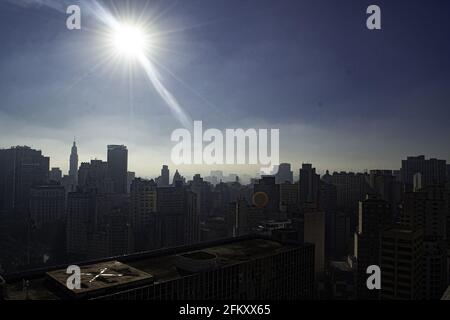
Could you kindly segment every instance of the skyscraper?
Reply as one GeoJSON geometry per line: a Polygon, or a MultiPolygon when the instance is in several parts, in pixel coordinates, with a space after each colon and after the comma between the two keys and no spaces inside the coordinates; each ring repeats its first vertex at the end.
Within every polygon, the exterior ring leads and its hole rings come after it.
{"type": "Polygon", "coordinates": [[[406,300],[419,300],[423,298],[423,266],[422,262],[423,250],[423,233],[420,229],[413,230],[409,228],[400,226],[396,226],[385,230],[381,232],[380,241],[380,262],[379,266],[382,271],[380,297],[381,299],[406,300]]]}
{"type": "Polygon", "coordinates": [[[166,187],[169,186],[170,174],[170,173],[169,169],[167,165],[163,165],[162,169],[161,170],[161,175],[158,180],[158,186],[162,187],[166,187]]]}
{"type": "Polygon", "coordinates": [[[299,193],[299,200],[301,204],[306,203],[313,203],[317,204],[318,200],[319,192],[319,186],[320,176],[316,173],[316,169],[310,164],[303,164],[300,170],[300,179],[299,184],[300,182],[299,193]]]}
{"type": "Polygon", "coordinates": [[[73,145],[71,149],[70,159],[69,170],[69,176],[72,177],[74,184],[76,185],[78,181],[78,158],[76,142],[74,139],[73,145]]]}
{"type": "Polygon", "coordinates": [[[408,157],[407,160],[403,160],[402,163],[401,173],[402,181],[405,185],[407,191],[413,191],[414,177],[417,173],[421,173],[421,186],[424,187],[431,185],[443,185],[446,181],[447,169],[445,160],[439,160],[434,158],[426,160],[424,155],[414,157],[408,157]]]}
{"type": "Polygon", "coordinates": [[[278,173],[275,175],[276,179],[276,183],[278,184],[287,183],[285,182],[293,183],[293,173],[291,170],[291,164],[287,163],[283,163],[279,165],[278,173]]]}
{"type": "Polygon", "coordinates": [[[30,190],[32,186],[47,184],[49,176],[49,157],[44,157],[41,151],[35,150],[28,147],[21,147],[19,146],[8,149],[0,150],[0,210],[21,209],[28,210],[30,190]]]}
{"type": "Polygon", "coordinates": [[[358,228],[355,234],[355,245],[354,254],[357,260],[357,294],[359,299],[374,299],[378,298],[378,293],[372,290],[368,290],[366,285],[367,275],[367,268],[372,265],[379,265],[380,245],[380,235],[381,231],[390,226],[393,222],[390,206],[388,202],[383,200],[377,195],[368,195],[366,200],[360,202],[359,207],[358,228]]]}
{"type": "Polygon", "coordinates": [[[49,180],[52,181],[57,182],[61,182],[62,178],[62,172],[60,168],[55,167],[51,169],[49,176],[49,180]]]}
{"type": "Polygon", "coordinates": [[[122,145],[109,145],[108,148],[107,158],[108,166],[108,172],[109,176],[113,183],[113,187],[114,193],[127,194],[127,183],[128,151],[126,146],[122,145]]]}
{"type": "Polygon", "coordinates": [[[402,214],[402,223],[406,225],[410,228],[422,230],[423,234],[424,255],[423,258],[424,286],[425,299],[440,299],[447,286],[448,267],[447,256],[448,239],[447,238],[447,221],[449,212],[449,198],[448,193],[443,186],[427,186],[419,191],[405,194],[404,207],[402,214]]]}

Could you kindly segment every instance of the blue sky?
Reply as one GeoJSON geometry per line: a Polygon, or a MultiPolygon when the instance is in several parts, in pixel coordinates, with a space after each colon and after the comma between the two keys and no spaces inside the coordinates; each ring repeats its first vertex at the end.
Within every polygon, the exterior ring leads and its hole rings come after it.
{"type": "MultiPolygon", "coordinates": [[[[450,159],[449,139],[450,57],[450,2],[442,0],[427,1],[301,0],[180,0],[134,1],[104,1],[104,5],[129,18],[140,15],[152,22],[151,33],[156,33],[159,49],[153,53],[164,82],[192,119],[203,121],[205,127],[224,128],[280,128],[281,160],[293,163],[295,169],[303,162],[311,162],[321,170],[360,170],[374,168],[398,168],[403,157],[417,154],[450,159]],[[382,8],[382,31],[370,31],[365,27],[366,7],[376,3],[382,8]]],[[[130,151],[130,169],[144,176],[156,175],[162,163],[170,163],[170,133],[180,126],[138,66],[129,67],[124,61],[105,60],[108,49],[101,45],[104,28],[93,16],[85,13],[86,1],[19,1],[0,0],[0,146],[27,145],[41,149],[51,157],[51,165],[67,169],[71,142],[76,135],[81,161],[106,157],[106,144],[126,144],[130,151]],[[81,31],[66,30],[64,9],[66,4],[80,4],[83,14],[81,31]]],[[[188,175],[198,171],[206,173],[214,168],[181,167],[188,175]]],[[[255,172],[255,168],[232,168],[223,168],[229,172],[255,172]]]]}

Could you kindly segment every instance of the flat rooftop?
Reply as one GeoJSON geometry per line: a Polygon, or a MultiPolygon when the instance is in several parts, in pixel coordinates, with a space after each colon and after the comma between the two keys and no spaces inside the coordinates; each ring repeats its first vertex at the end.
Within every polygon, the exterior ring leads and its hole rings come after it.
{"type": "MultiPolygon", "coordinates": [[[[79,263],[82,274],[95,275],[101,272],[104,268],[108,268],[112,265],[120,264],[119,269],[124,270],[131,270],[133,277],[121,277],[117,280],[121,283],[111,284],[109,279],[101,277],[100,281],[92,289],[84,288],[85,290],[110,289],[120,291],[117,287],[128,289],[136,283],[158,283],[173,280],[183,276],[178,269],[180,257],[189,259],[189,265],[203,265],[206,260],[214,260],[214,268],[231,265],[262,258],[285,251],[298,246],[294,244],[286,244],[258,236],[253,238],[247,237],[231,239],[185,247],[147,252],[120,257],[111,258],[107,260],[85,263],[79,263]]],[[[60,267],[41,271],[31,276],[25,275],[14,275],[14,280],[6,282],[6,289],[7,299],[18,300],[28,299],[35,300],[44,300],[61,299],[61,289],[68,290],[64,285],[68,276],[65,272],[67,266],[60,267]],[[29,279],[27,289],[24,289],[23,279],[29,279]]]]}

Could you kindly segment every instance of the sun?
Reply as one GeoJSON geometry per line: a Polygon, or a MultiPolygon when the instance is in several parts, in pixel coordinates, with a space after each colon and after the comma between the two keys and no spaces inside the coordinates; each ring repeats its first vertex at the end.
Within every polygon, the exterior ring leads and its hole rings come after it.
{"type": "Polygon", "coordinates": [[[134,58],[140,55],[144,54],[148,46],[148,41],[145,33],[143,29],[139,27],[134,25],[124,24],[120,24],[115,29],[113,33],[112,38],[113,45],[119,54],[123,55],[129,58],[134,58]]]}

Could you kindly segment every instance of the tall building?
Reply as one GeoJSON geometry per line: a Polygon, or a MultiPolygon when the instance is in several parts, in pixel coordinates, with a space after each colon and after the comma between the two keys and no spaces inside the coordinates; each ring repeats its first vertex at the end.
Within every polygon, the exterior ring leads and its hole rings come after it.
{"type": "Polygon", "coordinates": [[[13,209],[28,210],[30,194],[30,190],[32,186],[44,185],[48,184],[49,174],[49,157],[43,156],[41,151],[35,150],[28,147],[22,147],[18,146],[13,148],[0,150],[0,210],[9,210],[13,209]]]}
{"type": "Polygon", "coordinates": [[[130,193],[131,189],[131,185],[134,180],[136,177],[136,176],[135,172],[127,172],[127,193],[130,193]]]}
{"type": "Polygon", "coordinates": [[[65,191],[63,186],[57,185],[49,185],[47,186],[36,186],[31,188],[30,193],[30,217],[35,228],[39,228],[49,223],[55,222],[60,220],[65,221],[65,191]]]}
{"type": "Polygon", "coordinates": [[[186,179],[182,176],[181,175],[177,169],[176,171],[173,178],[172,182],[172,186],[174,186],[178,183],[184,184],[186,183],[186,179]]]}
{"type": "Polygon", "coordinates": [[[154,238],[159,236],[153,229],[152,231],[152,224],[156,223],[155,219],[158,217],[157,210],[157,184],[152,180],[149,181],[138,178],[131,183],[130,198],[130,208],[132,220],[132,224],[135,234],[136,243],[135,245],[137,250],[147,250],[157,248],[159,245],[159,239],[154,238]]]}
{"type": "Polygon", "coordinates": [[[163,165],[162,169],[161,170],[161,175],[158,179],[157,183],[159,187],[168,187],[170,184],[170,173],[169,169],[167,165],[163,165]]]}
{"type": "Polygon", "coordinates": [[[319,200],[319,208],[323,211],[325,215],[326,243],[326,257],[340,258],[340,256],[337,256],[336,245],[338,241],[343,240],[337,238],[336,220],[337,216],[337,191],[334,185],[323,180],[320,181],[319,200]]]}
{"type": "Polygon", "coordinates": [[[113,184],[113,189],[114,193],[123,194],[127,194],[127,183],[128,151],[125,145],[109,145],[107,154],[108,172],[113,184]]]}
{"type": "Polygon", "coordinates": [[[352,235],[355,231],[357,225],[358,207],[359,202],[364,200],[367,194],[372,192],[368,182],[369,176],[363,173],[343,172],[335,172],[331,175],[325,177],[326,181],[336,186],[337,194],[337,209],[341,212],[349,217],[350,221],[350,229],[352,235]]]}
{"type": "Polygon", "coordinates": [[[314,266],[316,278],[319,278],[323,276],[325,271],[325,213],[322,211],[312,207],[305,210],[303,214],[304,220],[304,242],[310,243],[314,244],[315,249],[314,260],[314,266]]]}
{"type": "Polygon", "coordinates": [[[377,299],[378,297],[376,290],[368,290],[366,285],[367,277],[367,268],[372,265],[379,265],[380,245],[380,235],[381,231],[389,227],[393,224],[393,219],[389,203],[381,199],[380,195],[368,195],[367,198],[359,203],[359,208],[358,227],[355,236],[354,254],[357,264],[356,270],[357,284],[357,295],[358,299],[377,299]]]}
{"type": "Polygon", "coordinates": [[[444,185],[446,181],[447,169],[445,160],[431,159],[426,160],[424,155],[414,157],[409,157],[405,160],[402,160],[402,164],[401,173],[402,181],[405,185],[406,191],[413,191],[414,177],[417,173],[421,173],[421,183],[422,187],[433,185],[444,185]]]}
{"type": "Polygon", "coordinates": [[[379,293],[380,298],[384,300],[418,300],[423,299],[423,232],[418,229],[414,230],[400,225],[386,229],[381,232],[380,244],[381,248],[380,253],[381,285],[381,289],[379,293]]]}
{"type": "Polygon", "coordinates": [[[319,186],[320,176],[316,173],[316,169],[310,164],[303,164],[300,170],[299,179],[299,200],[301,204],[306,203],[312,203],[317,204],[319,195],[319,186]]]}
{"type": "Polygon", "coordinates": [[[157,230],[157,234],[159,234],[161,247],[179,246],[185,244],[192,244],[199,241],[200,233],[199,224],[200,224],[197,207],[197,196],[186,187],[181,182],[177,182],[175,186],[157,189],[157,211],[160,217],[155,221],[157,230]]]}
{"type": "Polygon", "coordinates": [[[190,190],[196,194],[197,202],[197,214],[201,221],[206,220],[210,214],[212,205],[212,190],[211,184],[203,180],[200,174],[196,174],[190,182],[190,190]]]}
{"type": "Polygon", "coordinates": [[[78,155],[77,150],[76,141],[74,141],[71,150],[69,168],[69,175],[73,180],[75,185],[77,185],[78,179],[78,155]]]}
{"type": "Polygon", "coordinates": [[[445,187],[436,185],[423,188],[416,192],[410,192],[405,194],[404,206],[402,214],[402,223],[408,227],[418,229],[423,232],[423,240],[424,250],[423,254],[424,289],[424,297],[427,299],[435,300],[441,297],[446,288],[448,275],[448,260],[447,256],[448,242],[447,234],[448,234],[447,226],[449,214],[449,195],[445,187]]]}
{"type": "Polygon", "coordinates": [[[62,172],[60,168],[54,168],[56,167],[52,168],[51,169],[49,175],[49,180],[52,181],[60,183],[62,179],[62,172]]]}
{"type": "Polygon", "coordinates": [[[275,176],[263,176],[254,186],[254,192],[253,203],[256,200],[261,199],[264,201],[259,201],[259,204],[255,204],[265,211],[268,219],[275,219],[279,218],[280,206],[280,186],[275,183],[275,176]]]}
{"type": "Polygon", "coordinates": [[[101,160],[91,160],[91,163],[81,163],[78,173],[78,185],[81,189],[86,190],[92,190],[98,193],[113,193],[114,189],[113,182],[109,174],[108,169],[108,163],[101,160]]]}
{"type": "Polygon", "coordinates": [[[71,260],[84,260],[89,254],[88,246],[89,244],[89,235],[95,231],[96,223],[96,201],[94,192],[73,192],[68,194],[67,205],[67,219],[66,236],[67,254],[71,260]]]}
{"type": "Polygon", "coordinates": [[[292,216],[298,214],[299,210],[299,203],[298,199],[299,193],[298,189],[300,184],[296,183],[295,184],[288,182],[284,182],[279,185],[280,193],[280,209],[285,212],[286,212],[288,216],[292,216]]]}
{"type": "Polygon", "coordinates": [[[287,163],[283,163],[279,165],[278,172],[275,176],[276,178],[276,183],[279,184],[285,183],[287,182],[292,184],[293,182],[293,173],[291,169],[291,164],[287,163]]]}

